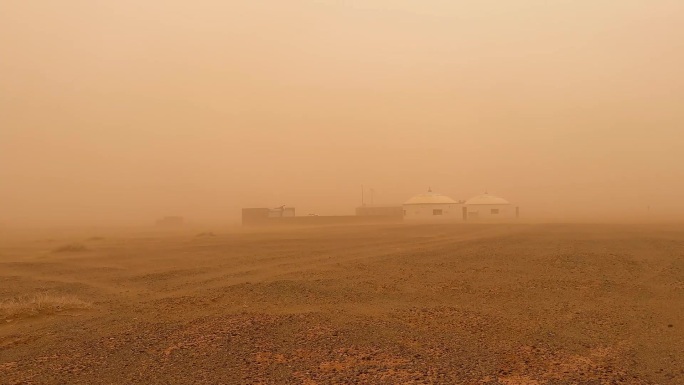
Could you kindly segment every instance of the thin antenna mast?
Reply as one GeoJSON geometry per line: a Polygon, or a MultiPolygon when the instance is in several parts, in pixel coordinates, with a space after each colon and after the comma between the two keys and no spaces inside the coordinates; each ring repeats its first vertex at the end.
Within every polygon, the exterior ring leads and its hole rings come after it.
{"type": "Polygon", "coordinates": [[[360,206],[365,206],[364,197],[364,187],[362,183],[361,188],[361,193],[362,205],[360,206]]]}

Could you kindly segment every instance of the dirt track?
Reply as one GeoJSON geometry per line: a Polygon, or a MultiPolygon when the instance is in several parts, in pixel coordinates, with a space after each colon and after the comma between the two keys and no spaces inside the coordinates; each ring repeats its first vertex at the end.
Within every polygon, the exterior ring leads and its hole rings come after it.
{"type": "Polygon", "coordinates": [[[253,232],[216,230],[216,236],[196,236],[200,231],[168,233],[67,234],[50,239],[41,235],[6,236],[0,240],[0,301],[32,293],[67,294],[92,303],[92,308],[20,317],[0,316],[0,384],[321,384],[344,383],[375,384],[424,383],[488,385],[617,384],[684,384],[684,226],[529,225],[419,226],[391,225],[253,232]],[[87,249],[55,252],[60,245],[80,243],[87,249]]]}

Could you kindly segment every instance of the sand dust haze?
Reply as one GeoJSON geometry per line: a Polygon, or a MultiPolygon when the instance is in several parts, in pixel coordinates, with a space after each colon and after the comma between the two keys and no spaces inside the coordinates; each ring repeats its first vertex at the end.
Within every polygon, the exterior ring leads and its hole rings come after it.
{"type": "Polygon", "coordinates": [[[430,186],[447,195],[469,197],[488,190],[519,203],[529,219],[560,221],[673,220],[684,217],[683,101],[684,97],[684,4],[679,0],[563,2],[523,0],[514,2],[373,0],[359,1],[150,1],[84,2],[69,0],[38,5],[20,1],[3,1],[0,12],[0,222],[5,225],[146,224],[162,215],[182,215],[200,222],[238,222],[240,207],[291,205],[309,213],[350,214],[359,202],[359,185],[375,188],[377,203],[398,204],[430,186]]]}
{"type": "Polygon", "coordinates": [[[505,1],[467,0],[36,1],[0,0],[0,384],[245,384],[684,385],[684,0],[505,1]]]}

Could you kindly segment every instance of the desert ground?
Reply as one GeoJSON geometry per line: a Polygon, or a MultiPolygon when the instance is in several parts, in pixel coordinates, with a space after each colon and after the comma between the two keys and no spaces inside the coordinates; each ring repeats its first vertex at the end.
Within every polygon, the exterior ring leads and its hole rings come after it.
{"type": "Polygon", "coordinates": [[[684,225],[654,225],[522,224],[510,225],[410,225],[396,224],[346,227],[262,229],[210,228],[164,231],[155,229],[62,231],[58,232],[5,231],[0,234],[0,384],[455,384],[478,385],[639,384],[684,384],[684,225]]]}

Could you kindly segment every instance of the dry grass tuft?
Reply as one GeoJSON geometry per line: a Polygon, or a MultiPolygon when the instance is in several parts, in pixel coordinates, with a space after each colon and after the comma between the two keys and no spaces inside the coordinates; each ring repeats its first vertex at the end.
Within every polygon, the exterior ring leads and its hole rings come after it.
{"type": "Polygon", "coordinates": [[[92,304],[84,301],[72,295],[56,295],[45,293],[28,296],[24,296],[0,301],[0,318],[7,320],[18,318],[31,317],[46,314],[55,314],[63,311],[72,310],[88,309],[92,307],[92,304]]]}
{"type": "Polygon", "coordinates": [[[87,251],[88,249],[84,246],[85,245],[73,243],[75,244],[70,244],[59,247],[57,249],[53,250],[53,252],[58,253],[79,252],[87,251]]]}

